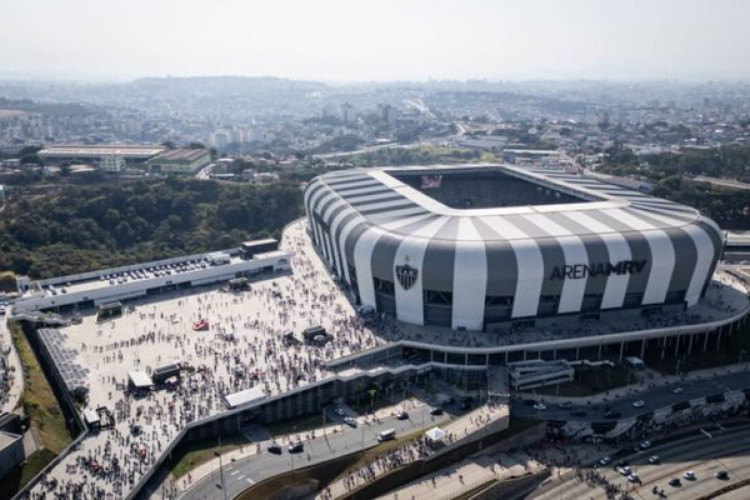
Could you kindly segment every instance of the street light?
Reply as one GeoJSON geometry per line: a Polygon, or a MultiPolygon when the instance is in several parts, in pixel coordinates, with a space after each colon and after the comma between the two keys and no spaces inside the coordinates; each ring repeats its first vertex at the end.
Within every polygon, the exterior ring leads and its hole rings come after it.
{"type": "Polygon", "coordinates": [[[223,472],[223,465],[221,457],[221,454],[217,451],[215,451],[214,454],[215,457],[219,458],[220,472],[220,477],[221,483],[220,488],[222,489],[224,498],[226,500],[227,496],[224,477],[223,472]]]}

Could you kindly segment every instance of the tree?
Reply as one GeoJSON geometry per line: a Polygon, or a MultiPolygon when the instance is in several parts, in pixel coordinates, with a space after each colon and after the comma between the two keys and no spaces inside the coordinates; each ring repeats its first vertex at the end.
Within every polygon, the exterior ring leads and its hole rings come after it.
{"type": "Polygon", "coordinates": [[[176,145],[173,141],[169,140],[165,140],[160,144],[170,150],[176,149],[176,145]]]}
{"type": "Polygon", "coordinates": [[[13,292],[17,291],[17,282],[15,273],[11,271],[5,271],[0,273],[0,292],[13,292]]]}
{"type": "Polygon", "coordinates": [[[203,143],[199,142],[191,142],[187,145],[187,149],[206,149],[206,147],[203,143]]]}

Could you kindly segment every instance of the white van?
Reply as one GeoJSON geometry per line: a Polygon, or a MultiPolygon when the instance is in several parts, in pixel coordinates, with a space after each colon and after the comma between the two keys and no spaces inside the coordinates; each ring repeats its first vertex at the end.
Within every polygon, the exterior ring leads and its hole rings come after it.
{"type": "Polygon", "coordinates": [[[396,431],[393,429],[388,429],[382,431],[378,434],[377,439],[378,442],[382,442],[395,439],[396,431]]]}

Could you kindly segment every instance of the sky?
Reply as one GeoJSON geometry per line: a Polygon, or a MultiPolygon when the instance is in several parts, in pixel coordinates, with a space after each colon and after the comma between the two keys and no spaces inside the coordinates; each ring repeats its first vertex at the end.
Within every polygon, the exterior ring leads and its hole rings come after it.
{"type": "Polygon", "coordinates": [[[333,82],[450,79],[460,80],[591,79],[636,80],[648,79],[719,80],[750,79],[750,0],[230,0],[0,0],[0,78],[24,79],[125,80],[148,76],[190,76],[223,75],[270,76],[333,82]]]}

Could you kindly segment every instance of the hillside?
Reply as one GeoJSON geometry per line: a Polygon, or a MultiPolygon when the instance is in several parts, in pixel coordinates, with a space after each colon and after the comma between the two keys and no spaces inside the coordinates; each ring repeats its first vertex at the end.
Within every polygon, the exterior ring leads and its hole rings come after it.
{"type": "Polygon", "coordinates": [[[10,269],[19,274],[28,274],[35,278],[43,278],[203,251],[209,251],[238,245],[241,241],[253,238],[278,235],[282,227],[302,214],[302,194],[297,184],[286,183],[265,187],[223,184],[210,181],[167,179],[156,181],[141,181],[123,185],[67,186],[55,194],[30,198],[20,194],[7,204],[0,225],[0,270],[10,269]]]}

